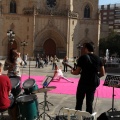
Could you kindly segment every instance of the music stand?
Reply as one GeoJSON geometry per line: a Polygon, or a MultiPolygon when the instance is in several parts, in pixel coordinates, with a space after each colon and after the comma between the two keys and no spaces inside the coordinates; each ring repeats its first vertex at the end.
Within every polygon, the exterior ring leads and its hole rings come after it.
{"type": "Polygon", "coordinates": [[[112,112],[117,110],[118,109],[114,108],[114,96],[115,96],[114,92],[114,88],[120,88],[120,75],[114,75],[108,74],[106,77],[104,84],[103,83],[104,86],[113,87],[112,100],[112,108],[107,111],[113,110],[112,111],[112,112]]]}
{"type": "MultiPolygon", "coordinates": [[[[46,76],[48,77],[44,80],[43,80],[42,84],[43,88],[47,88],[51,81],[52,81],[52,77],[50,76],[46,76]]],[[[39,104],[43,105],[41,104],[45,103],[45,106],[43,107],[47,107],[48,112],[49,110],[48,104],[51,104],[49,105],[53,106],[53,104],[46,100],[47,94],[47,92],[45,92],[45,97],[44,95],[45,99],[43,102],[39,103],[39,104]]]]}

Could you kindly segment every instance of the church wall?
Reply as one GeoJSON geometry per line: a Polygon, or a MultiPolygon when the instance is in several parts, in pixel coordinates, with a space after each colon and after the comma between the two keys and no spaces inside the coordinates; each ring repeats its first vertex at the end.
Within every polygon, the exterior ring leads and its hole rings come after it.
{"type": "Polygon", "coordinates": [[[3,7],[2,12],[2,16],[0,16],[0,26],[3,30],[0,30],[0,40],[3,44],[1,45],[0,50],[3,52],[0,52],[0,56],[4,56],[7,55],[6,47],[8,38],[6,34],[12,25],[14,31],[16,35],[15,39],[16,39],[18,45],[18,49],[22,54],[22,47],[20,46],[20,42],[24,40],[28,42],[28,46],[26,48],[26,52],[31,56],[33,56],[33,53],[34,49],[40,50],[43,46],[45,41],[50,37],[54,40],[58,49],[61,50],[65,51],[67,56],[70,58],[74,57],[79,55],[79,50],[78,52],[77,46],[79,43],[83,43],[85,40],[92,41],[95,43],[97,49],[98,39],[98,9],[98,0],[73,0],[73,8],[73,13],[78,14],[78,17],[75,18],[69,17],[69,19],[67,15],[64,16],[59,14],[55,15],[52,14],[52,12],[57,11],[62,13],[69,9],[70,8],[72,8],[70,5],[70,0],[57,0],[57,4],[53,10],[50,15],[50,10],[47,6],[46,4],[46,0],[24,0],[26,1],[20,0],[16,0],[17,9],[17,13],[15,14],[10,14],[9,11],[10,2],[9,0],[5,0],[1,2],[3,7]],[[33,14],[25,15],[23,9],[26,8],[33,8],[33,6],[39,10],[40,8],[40,13],[36,13],[35,18],[35,26],[34,25],[34,16],[33,14]],[[85,19],[84,16],[84,7],[87,3],[90,5],[91,11],[91,16],[89,19],[85,19]],[[88,33],[86,35],[85,30],[88,29],[88,33]],[[43,12],[42,14],[41,12],[42,10],[43,12]],[[48,12],[49,14],[46,13],[48,12]]]}
{"type": "MultiPolygon", "coordinates": [[[[7,31],[11,29],[11,25],[12,27],[13,32],[14,30],[16,37],[15,35],[15,39],[18,45],[18,49],[22,54],[22,51],[21,42],[25,40],[26,41],[28,42],[28,47],[27,45],[26,50],[31,56],[30,52],[31,54],[31,50],[28,48],[33,48],[32,45],[33,47],[32,43],[33,45],[33,18],[31,17],[27,17],[19,15],[4,15],[3,20],[4,18],[3,24],[3,28],[2,32],[3,36],[3,47],[5,47],[8,43],[7,31]]],[[[3,52],[6,56],[7,52],[7,49],[5,49],[4,48],[3,52]]]]}
{"type": "MultiPolygon", "coordinates": [[[[54,33],[56,32],[57,33],[61,36],[65,38],[66,38],[67,30],[66,22],[66,18],[54,17],[55,16],[51,17],[52,16],[48,17],[38,17],[40,16],[36,17],[36,36],[35,34],[36,38],[35,36],[36,39],[35,40],[36,42],[39,41],[40,37],[41,36],[37,37],[39,34],[43,34],[41,33],[50,30],[48,31],[56,31],[55,32],[51,32],[48,37],[51,37],[52,33],[54,37],[55,36],[57,35],[54,33]]],[[[56,38],[56,40],[56,44],[58,40],[57,39],[58,39],[60,38],[56,38]]],[[[65,44],[66,43],[66,39],[64,39],[65,44]]],[[[38,45],[37,43],[37,45],[42,47],[42,45],[38,45]]],[[[60,44],[57,44],[58,47],[60,44]]]]}
{"type": "Polygon", "coordinates": [[[73,5],[77,7],[74,7],[74,12],[78,13],[78,17],[76,27],[75,27],[73,36],[74,38],[74,42],[73,47],[74,45],[73,49],[74,48],[73,52],[73,56],[77,56],[80,55],[80,51],[75,47],[78,46],[79,43],[82,44],[85,42],[87,42],[91,41],[95,44],[96,48],[95,53],[98,54],[98,45],[99,35],[98,37],[99,32],[98,17],[98,0],[92,1],[94,0],[86,0],[77,2],[79,1],[77,0],[75,1],[74,1],[73,5]],[[86,4],[90,5],[91,12],[90,14],[90,18],[86,19],[85,17],[84,19],[84,8],[86,4]],[[86,36],[85,33],[86,35],[85,30],[88,29],[88,33],[86,36]]]}

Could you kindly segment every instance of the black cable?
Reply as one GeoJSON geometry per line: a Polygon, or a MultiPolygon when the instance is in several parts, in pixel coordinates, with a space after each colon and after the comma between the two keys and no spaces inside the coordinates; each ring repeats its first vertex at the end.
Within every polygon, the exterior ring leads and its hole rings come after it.
{"type": "Polygon", "coordinates": [[[62,107],[61,107],[58,113],[58,117],[60,115],[60,111],[64,108],[62,107]]]}

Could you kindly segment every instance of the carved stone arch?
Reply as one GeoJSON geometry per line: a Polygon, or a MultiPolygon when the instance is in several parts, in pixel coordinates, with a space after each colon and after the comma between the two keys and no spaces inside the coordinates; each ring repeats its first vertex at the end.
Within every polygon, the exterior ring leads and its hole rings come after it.
{"type": "Polygon", "coordinates": [[[4,46],[8,45],[8,37],[6,36],[2,41],[2,46],[4,46]]]}
{"type": "Polygon", "coordinates": [[[54,41],[56,48],[56,55],[58,56],[62,56],[60,53],[60,52],[65,53],[67,49],[66,46],[67,48],[67,43],[65,38],[59,33],[54,29],[47,29],[45,30],[41,33],[37,34],[37,36],[35,38],[34,50],[34,54],[36,54],[36,52],[39,52],[40,54],[43,53],[44,55],[43,46],[44,48],[44,44],[46,40],[50,40],[50,39],[54,41]]]}
{"type": "Polygon", "coordinates": [[[83,49],[80,49],[82,48],[83,44],[89,42],[95,43],[90,39],[91,38],[85,37],[84,38],[80,40],[76,46],[79,48],[81,48],[78,50],[80,50],[79,53],[81,55],[85,54],[84,53],[83,49]]]}
{"type": "MultiPolygon", "coordinates": [[[[6,36],[2,41],[2,46],[4,46],[8,45],[8,37],[6,36]]],[[[16,41],[19,46],[21,41],[19,37],[15,36],[15,41],[16,41]]]]}
{"type": "MultiPolygon", "coordinates": [[[[6,36],[2,41],[2,45],[4,50],[6,53],[7,54],[9,48],[8,37],[6,36]]],[[[16,45],[15,47],[19,52],[20,50],[20,45],[21,41],[19,37],[15,36],[15,41],[14,45],[16,45]]]]}
{"type": "Polygon", "coordinates": [[[86,37],[85,37],[79,41],[77,45],[78,47],[78,45],[82,45],[87,42],[93,42],[90,38],[86,37]]]}
{"type": "Polygon", "coordinates": [[[84,19],[84,10],[87,4],[90,8],[90,19],[92,16],[92,12],[94,11],[94,7],[92,3],[90,1],[88,2],[84,2],[82,6],[82,15],[84,19]]]}
{"type": "Polygon", "coordinates": [[[52,37],[47,36],[43,38],[45,39],[43,40],[39,43],[43,46],[46,40],[51,39],[55,42],[57,48],[57,42],[54,37],[50,36],[52,37]]]}
{"type": "Polygon", "coordinates": [[[58,30],[57,27],[53,26],[51,26],[53,27],[49,26],[49,24],[45,26],[42,30],[37,33],[35,37],[35,42],[37,40],[38,36],[40,36],[47,31],[50,31],[48,30],[53,31],[57,34],[59,34],[60,38],[65,41],[62,42],[65,42],[67,45],[67,41],[64,40],[66,40],[65,36],[61,33],[62,32],[58,30]]]}
{"type": "Polygon", "coordinates": [[[60,43],[59,44],[62,44],[65,47],[67,45],[67,42],[66,39],[63,37],[63,35],[60,34],[60,32],[55,29],[47,29],[43,31],[38,33],[37,36],[35,37],[35,45],[42,44],[42,46],[45,40],[49,38],[51,38],[56,41],[55,42],[58,42],[59,41],[60,43]],[[41,43],[38,43],[38,42],[41,42],[41,43]],[[38,40],[38,39],[40,39],[38,40]],[[39,41],[39,40],[41,40],[39,41]],[[63,43],[65,43],[63,44],[63,43]],[[57,41],[56,40],[57,40],[57,41]]]}

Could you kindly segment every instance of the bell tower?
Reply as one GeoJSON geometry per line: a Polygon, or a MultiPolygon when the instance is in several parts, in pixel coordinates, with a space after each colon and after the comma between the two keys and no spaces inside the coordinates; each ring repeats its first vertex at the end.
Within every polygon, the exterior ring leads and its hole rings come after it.
{"type": "Polygon", "coordinates": [[[80,45],[81,45],[86,42],[93,42],[96,48],[95,51],[96,49],[95,53],[98,54],[98,47],[100,30],[100,26],[98,8],[98,0],[69,0],[69,9],[68,24],[68,56],[71,57],[71,55],[75,56],[80,55],[80,51],[76,48],[80,45]]]}

